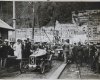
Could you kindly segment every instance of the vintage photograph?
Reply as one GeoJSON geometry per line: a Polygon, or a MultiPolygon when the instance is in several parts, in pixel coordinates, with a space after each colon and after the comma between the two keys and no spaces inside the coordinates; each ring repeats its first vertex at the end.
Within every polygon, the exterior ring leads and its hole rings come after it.
{"type": "Polygon", "coordinates": [[[53,79],[100,79],[100,2],[68,2],[63,2],[65,1],[60,2],[47,0],[48,1],[0,1],[0,79],[53,79]]]}

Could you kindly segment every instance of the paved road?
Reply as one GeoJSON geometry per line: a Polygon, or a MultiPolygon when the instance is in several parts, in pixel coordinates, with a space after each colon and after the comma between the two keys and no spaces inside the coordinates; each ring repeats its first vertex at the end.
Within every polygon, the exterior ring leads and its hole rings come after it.
{"type": "Polygon", "coordinates": [[[27,72],[22,74],[19,74],[19,71],[15,72],[11,73],[13,72],[6,73],[8,72],[4,73],[3,72],[0,76],[1,79],[48,79],[54,72],[62,63],[63,62],[54,60],[53,63],[52,69],[48,72],[47,72],[44,74],[40,74],[40,73],[35,71],[31,72],[27,72]]]}
{"type": "Polygon", "coordinates": [[[60,79],[100,79],[100,74],[96,74],[90,70],[90,68],[85,66],[78,68],[77,69],[76,64],[69,64],[71,65],[67,65],[66,67],[59,78],[60,79]]]}

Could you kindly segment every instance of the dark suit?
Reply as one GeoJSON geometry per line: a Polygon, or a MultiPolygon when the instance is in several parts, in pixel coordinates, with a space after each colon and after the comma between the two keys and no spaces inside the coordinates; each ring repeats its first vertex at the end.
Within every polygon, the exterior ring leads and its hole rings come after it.
{"type": "Polygon", "coordinates": [[[83,57],[83,50],[82,46],[79,45],[78,48],[78,56],[77,54],[78,58],[78,62],[82,67],[83,57]]]}
{"type": "Polygon", "coordinates": [[[72,50],[73,54],[73,62],[77,63],[77,59],[78,47],[76,46],[74,46],[72,50]]]}
{"type": "Polygon", "coordinates": [[[29,58],[29,57],[31,54],[30,49],[31,51],[31,43],[29,42],[25,44],[24,49],[24,56],[25,58],[29,58]]]}

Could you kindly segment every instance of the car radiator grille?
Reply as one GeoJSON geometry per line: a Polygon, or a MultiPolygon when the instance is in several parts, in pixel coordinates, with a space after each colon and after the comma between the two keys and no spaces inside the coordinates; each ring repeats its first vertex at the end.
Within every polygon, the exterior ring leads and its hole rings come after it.
{"type": "Polygon", "coordinates": [[[30,64],[33,65],[37,62],[35,62],[35,57],[30,57],[30,64]]]}

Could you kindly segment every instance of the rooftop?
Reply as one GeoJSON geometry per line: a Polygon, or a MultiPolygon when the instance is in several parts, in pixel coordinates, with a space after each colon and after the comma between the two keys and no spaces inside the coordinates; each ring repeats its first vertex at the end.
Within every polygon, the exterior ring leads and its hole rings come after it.
{"type": "Polygon", "coordinates": [[[14,30],[14,28],[13,28],[6,23],[0,19],[0,28],[2,28],[10,30],[14,30]]]}

